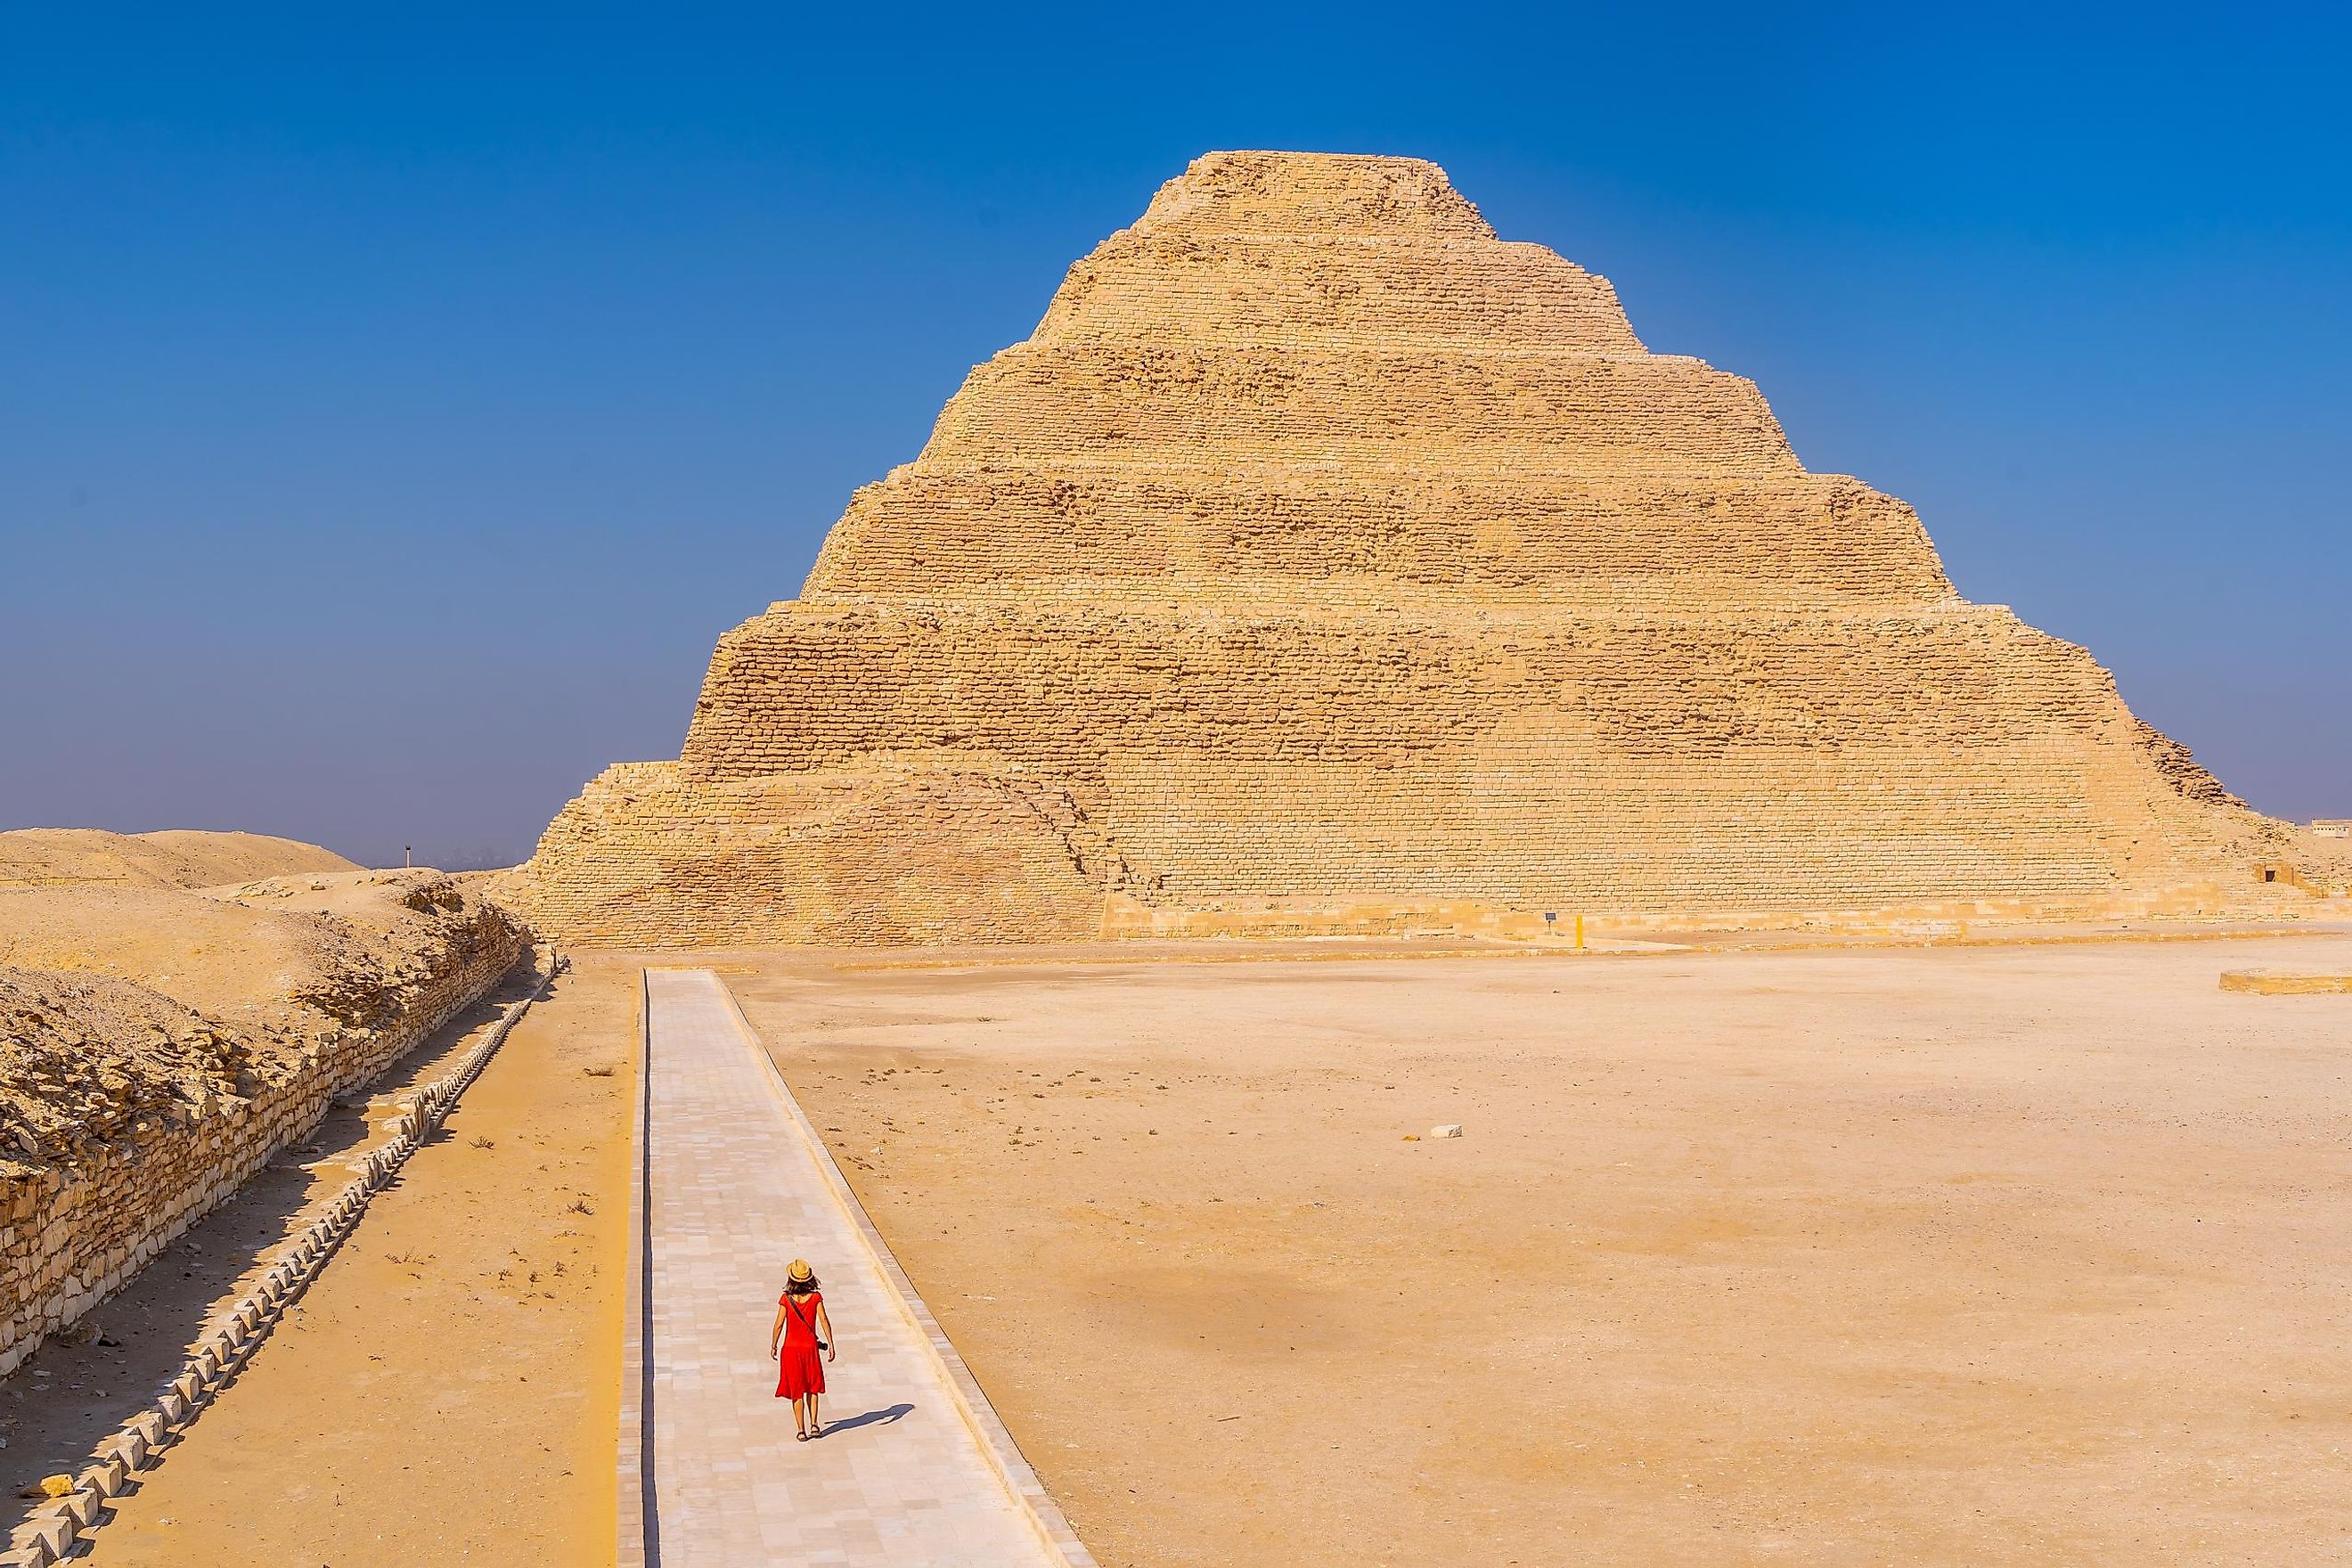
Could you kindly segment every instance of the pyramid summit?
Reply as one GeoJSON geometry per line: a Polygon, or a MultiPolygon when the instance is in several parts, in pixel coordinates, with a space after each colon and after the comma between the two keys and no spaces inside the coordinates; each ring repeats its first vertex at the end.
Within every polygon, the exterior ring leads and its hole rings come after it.
{"type": "Polygon", "coordinates": [[[1541,911],[1573,910],[1640,927],[1884,918],[1897,911],[2061,916],[2213,908],[2254,896],[2289,840],[2130,711],[2088,653],[1955,594],[1914,511],[1852,478],[1807,473],[1754,384],[1639,341],[1609,283],[1540,246],[1502,240],[1433,163],[1391,157],[1226,152],[1203,156],[1067,273],[1034,335],[971,371],[918,458],[853,497],[802,590],[720,639],[678,761],[617,764],[561,813],[509,892],[569,941],[640,945],[1045,941],[1133,934],[1540,929],[1541,911]]]}

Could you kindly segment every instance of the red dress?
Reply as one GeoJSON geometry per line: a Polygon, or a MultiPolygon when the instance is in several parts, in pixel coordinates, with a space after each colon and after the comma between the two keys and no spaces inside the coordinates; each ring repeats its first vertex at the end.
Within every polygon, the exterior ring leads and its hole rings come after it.
{"type": "Polygon", "coordinates": [[[776,1397],[793,1398],[826,1391],[815,1329],[818,1310],[822,1304],[821,1293],[813,1291],[798,1298],[787,1293],[780,1300],[786,1317],[786,1330],[779,1352],[780,1373],[776,1397]]]}

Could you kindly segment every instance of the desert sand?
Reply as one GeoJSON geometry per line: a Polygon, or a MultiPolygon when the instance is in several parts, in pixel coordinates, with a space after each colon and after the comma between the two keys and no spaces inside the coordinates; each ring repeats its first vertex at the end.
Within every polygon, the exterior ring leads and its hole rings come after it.
{"type": "Polygon", "coordinates": [[[246,833],[174,830],[123,835],[96,829],[30,828],[0,832],[0,885],[108,884],[136,887],[196,889],[279,876],[361,869],[353,862],[317,846],[290,839],[246,833]]]}
{"type": "Polygon", "coordinates": [[[361,1026],[388,1003],[387,993],[423,972],[442,916],[485,920],[480,900],[436,870],[329,872],[265,879],[200,890],[103,884],[0,887],[0,963],[26,970],[113,977],[166,997],[226,1024],[301,1034],[339,1024],[361,1026]]]}
{"type": "MultiPolygon", "coordinates": [[[[2328,1562],[2352,1555],[2342,1507],[2352,1217],[2336,1197],[2352,1168],[2352,997],[2225,993],[2224,969],[2352,970],[2352,931],[2253,939],[1587,955],[1364,943],[1118,945],[898,958],[842,951],[661,955],[719,966],[891,1244],[1050,1488],[1106,1568],[1148,1564],[2328,1562]]],[[[608,1563],[636,955],[588,954],[534,1012],[258,1357],[95,1537],[98,1563],[393,1563],[467,1549],[477,1562],[608,1563]]],[[[29,1479],[89,1424],[78,1403],[174,1357],[250,1261],[365,1148],[367,1117],[352,1113],[273,1169],[97,1316],[117,1347],[48,1345],[6,1385],[10,1474],[29,1479]]],[[[430,1076],[478,1009],[378,1087],[430,1076]]]]}
{"type": "MultiPolygon", "coordinates": [[[[635,973],[615,968],[566,974],[513,1032],[439,1135],[414,1158],[255,1361],[95,1534],[93,1563],[173,1568],[229,1563],[360,1565],[441,1561],[590,1568],[612,1562],[617,1365],[627,1207],[628,1091],[635,1069],[635,973]]],[[[14,1385],[123,1387],[136,1401],[161,1367],[173,1366],[211,1306],[235,1299],[259,1249],[300,1228],[307,1201],[331,1194],[372,1144],[365,1116],[334,1120],[295,1158],[283,1159],[97,1315],[117,1348],[48,1346],[14,1385]]],[[[7,1453],[12,1478],[33,1479],[105,1423],[55,1397],[0,1404],[16,1421],[7,1453]]],[[[399,1064],[375,1087],[376,1102],[439,1073],[492,1016],[480,1005],[399,1064]]]]}
{"type": "Polygon", "coordinates": [[[971,966],[894,966],[855,955],[732,955],[730,980],[893,1247],[1099,1560],[1126,1564],[2326,1562],[2352,1556],[2342,1490],[2352,1438],[2352,1212],[2339,1198],[2352,1164],[2352,999],[2225,994],[2224,966],[2345,967],[2352,937],[1591,958],[1133,963],[1095,951],[971,966]]]}

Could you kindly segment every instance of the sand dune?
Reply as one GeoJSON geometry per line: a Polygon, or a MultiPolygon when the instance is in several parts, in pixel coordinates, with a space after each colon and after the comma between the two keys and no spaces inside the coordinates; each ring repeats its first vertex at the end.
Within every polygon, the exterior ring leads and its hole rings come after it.
{"type": "Polygon", "coordinates": [[[245,833],[172,829],[128,836],[89,828],[28,828],[0,833],[0,885],[100,884],[146,888],[196,889],[291,874],[360,870],[353,862],[317,846],[290,839],[245,833]]]}

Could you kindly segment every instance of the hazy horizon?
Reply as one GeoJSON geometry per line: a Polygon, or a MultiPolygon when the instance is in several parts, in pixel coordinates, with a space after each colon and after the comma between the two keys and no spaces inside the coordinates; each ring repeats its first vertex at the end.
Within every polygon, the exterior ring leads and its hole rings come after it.
{"type": "Polygon", "coordinates": [[[1066,270],[1202,151],[1246,145],[1406,153],[1437,161],[1507,239],[1538,241],[1612,279],[1645,342],[1757,380],[1808,468],[1853,474],[1917,506],[1960,592],[2091,648],[2133,706],[2261,809],[2294,818],[2352,815],[2352,728],[2340,718],[2352,647],[2352,536],[2342,479],[2352,350],[2352,110],[2332,79],[2348,26],[2300,12],[1973,10],[1963,25],[1829,6],[1801,24],[1723,8],[1591,10],[1514,23],[1357,5],[1321,18],[1201,8],[1169,16],[785,18],[769,13],[404,12],[395,23],[294,13],[241,26],[162,7],[136,23],[61,12],[0,19],[0,194],[13,220],[0,265],[0,826],[230,827],[313,840],[368,864],[505,865],[607,763],[675,755],[717,636],[797,587],[852,489],[913,457],[968,368],[1028,334],[1066,270]]]}

